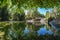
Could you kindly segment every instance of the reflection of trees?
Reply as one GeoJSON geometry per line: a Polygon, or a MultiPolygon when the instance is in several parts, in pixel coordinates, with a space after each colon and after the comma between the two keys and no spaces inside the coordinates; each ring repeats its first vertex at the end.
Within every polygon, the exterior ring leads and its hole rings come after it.
{"type": "Polygon", "coordinates": [[[38,37],[38,39],[43,40],[60,40],[59,36],[55,37],[57,36],[51,35],[49,35],[45,34],[47,35],[42,35],[38,37]]]}
{"type": "Polygon", "coordinates": [[[29,23],[29,24],[26,25],[26,27],[29,32],[23,36],[25,37],[23,38],[28,39],[29,37],[29,39],[33,37],[31,36],[36,37],[37,36],[36,31],[34,29],[35,26],[29,23]]]}
{"type": "Polygon", "coordinates": [[[29,39],[27,38],[31,39],[29,38],[33,39],[35,38],[36,40],[37,38],[37,30],[38,30],[45,25],[37,26],[34,25],[29,23],[28,25],[27,23],[27,27],[26,27],[28,31],[28,33],[24,35],[24,38],[29,39]]]}
{"type": "Polygon", "coordinates": [[[12,21],[12,25],[10,22],[4,22],[0,23],[0,31],[5,33],[6,34],[2,35],[4,39],[5,40],[10,39],[14,40],[12,39],[19,39],[20,35],[22,38],[23,32],[23,31],[25,28],[25,24],[23,23],[15,22],[13,23],[12,21]]]}
{"type": "Polygon", "coordinates": [[[23,23],[21,23],[17,22],[19,23],[13,23],[11,24],[11,28],[9,28],[9,30],[10,40],[12,37],[12,40],[15,39],[19,39],[20,35],[22,38],[24,27],[25,29],[25,24],[23,23]],[[11,35],[10,33],[11,31],[11,35]]]}
{"type": "Polygon", "coordinates": [[[3,38],[3,39],[7,40],[8,38],[8,28],[10,28],[9,22],[1,22],[0,25],[0,31],[5,33],[4,34],[3,36],[2,34],[3,38]]]}
{"type": "Polygon", "coordinates": [[[51,26],[47,23],[46,22],[46,27],[47,29],[51,29],[51,26]]]}
{"type": "MultiPolygon", "coordinates": [[[[2,23],[1,22],[0,27],[2,26],[5,28],[0,30],[0,31],[4,31],[5,33],[4,38],[5,40],[9,39],[16,40],[21,40],[19,39],[24,40],[42,40],[47,39],[45,40],[52,39],[54,40],[54,38],[57,39],[59,39],[59,37],[57,38],[53,35],[47,35],[49,34],[39,36],[38,38],[37,33],[36,31],[40,29],[40,27],[44,27],[42,26],[37,27],[39,26],[35,26],[31,24],[26,24],[25,26],[25,23],[21,23],[17,22],[18,23],[15,22],[11,24],[9,23],[4,22],[6,23],[2,23]],[[26,35],[24,35],[24,30],[26,26],[29,31],[30,32],[26,35]],[[2,24],[2,25],[1,26],[1,24],[2,24]],[[3,25],[3,24],[4,24],[5,25],[3,25]]],[[[48,24],[46,24],[47,26],[47,28],[49,28],[48,24]]]]}
{"type": "Polygon", "coordinates": [[[27,24],[28,29],[33,31],[37,31],[38,30],[42,27],[44,27],[44,25],[37,26],[32,24],[27,24]]]}

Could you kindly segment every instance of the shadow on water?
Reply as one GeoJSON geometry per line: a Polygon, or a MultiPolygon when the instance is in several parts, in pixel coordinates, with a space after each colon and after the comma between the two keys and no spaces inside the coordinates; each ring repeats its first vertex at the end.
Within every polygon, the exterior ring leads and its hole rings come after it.
{"type": "Polygon", "coordinates": [[[3,40],[60,40],[60,37],[59,39],[60,36],[55,36],[54,35],[53,31],[51,29],[48,25],[49,24],[37,26],[30,23],[26,23],[22,22],[24,23],[20,22],[22,23],[18,22],[0,22],[0,39],[3,40]],[[2,32],[3,32],[3,33],[2,34],[2,32]]]}

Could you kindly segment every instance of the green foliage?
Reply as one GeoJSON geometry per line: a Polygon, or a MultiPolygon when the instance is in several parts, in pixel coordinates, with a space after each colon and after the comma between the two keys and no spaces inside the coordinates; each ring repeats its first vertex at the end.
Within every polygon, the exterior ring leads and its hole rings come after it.
{"type": "Polygon", "coordinates": [[[44,15],[40,13],[36,10],[32,13],[34,18],[37,17],[44,17],[44,15]]]}
{"type": "Polygon", "coordinates": [[[0,8],[2,8],[7,5],[7,8],[8,12],[11,16],[12,17],[17,11],[19,14],[23,14],[24,10],[26,9],[30,9],[35,8],[36,9],[38,7],[47,8],[51,7],[49,8],[56,6],[58,6],[60,4],[60,0],[0,0],[0,8]]]}
{"type": "Polygon", "coordinates": [[[37,17],[46,17],[44,15],[40,13],[36,10],[30,10],[33,12],[31,12],[26,15],[26,19],[32,19],[33,17],[33,19],[37,17]]]}
{"type": "Polygon", "coordinates": [[[51,7],[56,6],[60,4],[60,0],[2,0],[4,1],[0,0],[0,4],[1,6],[4,5],[9,4],[11,1],[12,5],[16,5],[17,4],[19,8],[22,7],[26,8],[29,7],[30,8],[39,6],[40,7],[46,7],[44,8],[49,7],[51,7]]]}
{"type": "Polygon", "coordinates": [[[46,18],[47,20],[50,16],[49,12],[47,10],[46,14],[46,18]]]}
{"type": "Polygon", "coordinates": [[[60,17],[60,4],[57,8],[56,6],[56,11],[58,12],[56,12],[58,17],[60,17]]]}

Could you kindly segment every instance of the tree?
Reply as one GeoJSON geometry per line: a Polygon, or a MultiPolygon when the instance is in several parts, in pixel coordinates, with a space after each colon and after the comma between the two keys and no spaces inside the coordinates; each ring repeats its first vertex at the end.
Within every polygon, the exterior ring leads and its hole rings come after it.
{"type": "Polygon", "coordinates": [[[1,9],[1,10],[0,16],[1,14],[0,18],[1,16],[1,21],[8,21],[9,19],[9,15],[7,9],[7,5],[2,8],[1,9]]]}
{"type": "Polygon", "coordinates": [[[25,7],[35,7],[33,6],[38,7],[36,6],[43,7],[51,7],[56,6],[60,4],[60,0],[2,0],[4,1],[0,0],[0,5],[2,5],[2,6],[6,4],[9,4],[11,1],[12,5],[16,5],[17,3],[18,7],[24,6],[23,7],[27,8],[25,7]]]}
{"type": "Polygon", "coordinates": [[[60,4],[58,7],[56,5],[54,8],[53,7],[51,12],[50,15],[51,13],[51,17],[58,18],[56,17],[60,17],[60,4]]]}
{"type": "Polygon", "coordinates": [[[25,14],[23,12],[22,15],[17,12],[13,15],[13,21],[24,21],[25,19],[25,14]]]}
{"type": "Polygon", "coordinates": [[[12,17],[13,13],[14,15],[16,11],[17,12],[21,14],[22,14],[22,9],[24,13],[24,9],[31,9],[35,7],[35,8],[40,7],[45,8],[49,8],[50,7],[51,8],[55,6],[58,6],[60,4],[60,0],[0,0],[0,9],[2,6],[2,8],[7,5],[7,9],[9,14],[10,12],[12,17]]]}
{"type": "Polygon", "coordinates": [[[50,14],[47,10],[46,14],[46,18],[47,20],[50,16],[50,14]]]}
{"type": "Polygon", "coordinates": [[[59,17],[60,17],[60,4],[59,6],[54,8],[53,11],[55,8],[56,12],[56,16],[59,17]]]}
{"type": "Polygon", "coordinates": [[[35,18],[36,17],[44,17],[44,15],[40,13],[36,10],[34,11],[32,16],[35,18]]]}
{"type": "Polygon", "coordinates": [[[45,16],[37,11],[37,9],[35,10],[29,10],[28,14],[26,16],[27,19],[32,19],[33,17],[33,19],[37,17],[45,17],[45,16]]]}

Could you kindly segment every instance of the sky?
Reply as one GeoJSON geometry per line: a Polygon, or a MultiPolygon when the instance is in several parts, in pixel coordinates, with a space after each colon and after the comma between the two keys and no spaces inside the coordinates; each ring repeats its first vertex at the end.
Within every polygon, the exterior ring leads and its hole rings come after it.
{"type": "Polygon", "coordinates": [[[47,9],[43,8],[38,8],[38,10],[37,8],[38,12],[45,15],[47,10],[48,11],[50,12],[51,10],[51,8],[47,9]]]}

